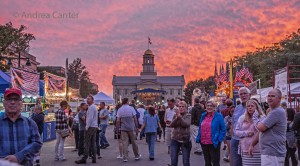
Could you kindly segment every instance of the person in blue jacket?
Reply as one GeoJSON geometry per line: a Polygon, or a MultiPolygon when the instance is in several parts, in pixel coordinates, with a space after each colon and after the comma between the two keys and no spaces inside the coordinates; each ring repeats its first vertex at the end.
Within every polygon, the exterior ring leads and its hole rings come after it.
{"type": "Polygon", "coordinates": [[[220,148],[221,144],[225,137],[226,133],[226,128],[224,120],[222,115],[219,113],[215,111],[215,103],[209,100],[206,104],[206,112],[202,114],[200,121],[199,127],[198,134],[196,138],[196,143],[200,143],[203,151],[205,163],[206,166],[210,166],[211,165],[216,166],[220,166],[220,148]]]}

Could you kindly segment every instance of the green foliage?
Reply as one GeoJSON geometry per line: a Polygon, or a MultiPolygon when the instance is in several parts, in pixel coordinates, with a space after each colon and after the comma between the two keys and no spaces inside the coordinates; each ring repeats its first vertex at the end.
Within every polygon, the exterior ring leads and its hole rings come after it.
{"type": "Polygon", "coordinates": [[[30,47],[29,44],[29,43],[31,40],[35,40],[35,38],[33,35],[33,34],[23,32],[26,30],[26,26],[22,25],[18,28],[14,28],[11,22],[9,22],[4,25],[0,25],[0,51],[1,55],[15,53],[19,53],[17,52],[23,51],[30,47]]]}
{"type": "MultiPolygon", "coordinates": [[[[234,69],[238,68],[240,70],[244,65],[248,67],[253,74],[254,80],[261,79],[261,84],[262,88],[272,86],[273,78],[273,71],[286,67],[288,65],[300,65],[300,28],[298,31],[293,33],[282,40],[278,43],[274,43],[273,46],[267,47],[258,48],[252,52],[248,52],[242,56],[238,56],[234,57],[233,61],[234,69]]],[[[191,98],[193,90],[197,88],[205,87],[206,92],[209,93],[214,92],[216,89],[215,81],[214,80],[214,76],[211,76],[204,80],[201,77],[199,80],[195,80],[188,82],[185,89],[184,88],[186,102],[191,103],[191,98]]],[[[290,71],[297,71],[299,72],[290,73],[290,78],[300,78],[300,66],[298,67],[291,67],[290,71]]],[[[300,79],[295,79],[290,82],[299,82],[300,79]]],[[[236,70],[233,70],[234,74],[235,75],[236,70]]]]}
{"type": "Polygon", "coordinates": [[[76,58],[78,59],[74,59],[72,63],[69,64],[68,69],[68,78],[69,86],[72,88],[80,89],[80,93],[81,97],[85,98],[86,97],[90,94],[92,94],[93,95],[98,93],[98,89],[93,89],[94,85],[91,80],[90,77],[89,73],[86,69],[86,68],[82,63],[80,58],[76,58]]]}
{"type": "Polygon", "coordinates": [[[195,80],[188,82],[184,90],[184,98],[187,103],[191,103],[193,91],[196,88],[198,88],[202,90],[203,91],[204,89],[206,93],[210,93],[215,91],[216,89],[215,81],[213,76],[211,76],[204,80],[201,77],[199,80],[195,80]]]}
{"type": "MultiPolygon", "coordinates": [[[[69,86],[72,88],[76,88],[78,89],[80,84],[79,83],[79,79],[80,81],[83,73],[86,69],[86,67],[81,63],[81,59],[79,58],[75,58],[77,59],[74,59],[72,63],[69,64],[68,69],[68,78],[69,86]]],[[[88,78],[90,77],[86,76],[84,76],[88,78]]]]}
{"type": "MultiPolygon", "coordinates": [[[[238,67],[240,69],[244,64],[248,67],[253,74],[254,80],[261,79],[262,87],[272,86],[273,75],[273,71],[287,66],[288,65],[300,65],[300,29],[295,33],[293,33],[278,43],[274,43],[273,46],[269,47],[258,48],[253,52],[249,52],[242,56],[234,57],[234,67],[238,67]]],[[[290,75],[292,77],[296,77],[300,78],[300,73],[295,73],[290,75]]],[[[300,80],[291,80],[294,81],[300,81],[300,80]]],[[[297,68],[300,70],[300,67],[297,68]]]]}
{"type": "MultiPolygon", "coordinates": [[[[9,22],[4,25],[0,25],[0,57],[4,55],[18,54],[19,52],[24,51],[30,47],[29,43],[31,42],[29,41],[35,40],[35,37],[33,35],[33,34],[23,32],[26,30],[26,26],[22,25],[18,28],[14,28],[12,23],[10,22],[9,22]]],[[[3,63],[4,59],[0,59],[0,69],[4,71],[5,71],[9,68],[4,62],[3,63]]]]}

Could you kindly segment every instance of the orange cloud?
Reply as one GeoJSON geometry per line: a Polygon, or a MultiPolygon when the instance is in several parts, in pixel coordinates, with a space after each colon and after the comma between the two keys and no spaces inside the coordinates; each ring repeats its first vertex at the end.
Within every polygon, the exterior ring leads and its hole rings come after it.
{"type": "Polygon", "coordinates": [[[186,82],[194,79],[205,78],[213,74],[215,61],[219,63],[224,63],[234,56],[243,54],[248,51],[253,51],[257,47],[269,45],[282,39],[299,28],[300,4],[297,0],[284,1],[270,0],[259,1],[217,0],[204,1],[192,0],[182,1],[178,0],[170,1],[137,0],[123,1],[79,1],[67,0],[54,2],[50,1],[37,1],[30,0],[21,2],[16,0],[5,0],[0,2],[0,23],[3,24],[11,20],[16,27],[23,23],[29,27],[27,31],[34,34],[38,40],[31,43],[31,52],[42,65],[64,65],[64,61],[67,56],[70,60],[80,57],[90,72],[92,80],[97,83],[101,91],[112,94],[112,75],[138,75],[142,69],[142,55],[147,48],[147,37],[150,36],[153,44],[150,49],[155,53],[156,67],[159,75],[185,75],[186,82]],[[51,15],[54,11],[78,13],[78,18],[74,19],[67,18],[63,19],[57,19],[51,18],[47,19],[25,18],[22,13],[47,13],[51,15]]]}

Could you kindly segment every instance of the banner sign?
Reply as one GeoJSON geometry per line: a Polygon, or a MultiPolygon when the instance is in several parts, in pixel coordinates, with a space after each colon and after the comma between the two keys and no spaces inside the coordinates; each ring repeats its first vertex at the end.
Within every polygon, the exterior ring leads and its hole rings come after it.
{"type": "Polygon", "coordinates": [[[38,96],[39,94],[39,79],[40,75],[39,74],[15,68],[11,68],[10,71],[12,87],[21,89],[23,95],[27,95],[38,96]]]}
{"type": "Polygon", "coordinates": [[[287,83],[287,67],[280,69],[275,71],[274,73],[275,77],[275,84],[274,88],[275,88],[279,89],[282,93],[282,97],[285,99],[287,99],[288,84],[287,83]]]}
{"type": "Polygon", "coordinates": [[[251,93],[251,95],[256,95],[257,93],[257,81],[255,81],[253,82],[248,84],[247,87],[250,91],[251,93]]]}
{"type": "Polygon", "coordinates": [[[49,99],[50,98],[65,98],[66,92],[66,78],[55,75],[45,72],[44,72],[45,90],[45,97],[49,99]]]}

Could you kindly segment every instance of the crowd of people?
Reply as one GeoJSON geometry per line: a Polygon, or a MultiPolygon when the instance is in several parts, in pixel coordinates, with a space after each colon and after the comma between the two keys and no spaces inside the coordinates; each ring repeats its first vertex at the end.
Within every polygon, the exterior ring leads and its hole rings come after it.
{"type": "MultiPolygon", "coordinates": [[[[117,141],[119,152],[116,157],[124,162],[129,162],[128,146],[132,146],[133,156],[136,161],[142,159],[137,141],[145,139],[148,145],[149,161],[155,160],[155,143],[162,141],[166,144],[166,152],[169,156],[169,161],[166,165],[175,166],[179,165],[178,158],[182,154],[182,165],[190,166],[190,157],[193,148],[193,153],[203,157],[206,166],[219,166],[221,159],[221,146],[225,152],[223,160],[233,166],[255,166],[259,165],[266,166],[287,166],[291,163],[294,166],[298,164],[299,149],[297,156],[296,152],[300,145],[300,112],[291,108],[287,108],[287,104],[281,101],[282,95],[280,90],[272,88],[267,97],[268,109],[264,108],[256,99],[251,99],[250,89],[243,87],[239,89],[240,103],[236,103],[228,98],[222,98],[222,102],[218,105],[213,101],[202,101],[198,98],[194,98],[194,104],[190,109],[184,100],[172,98],[167,99],[167,105],[136,105],[135,100],[131,101],[127,98],[123,98],[121,103],[116,105],[114,111],[114,137],[117,141]]],[[[106,137],[106,130],[109,125],[109,112],[103,101],[98,108],[94,103],[93,96],[88,96],[85,104],[81,103],[76,112],[71,111],[67,101],[60,101],[60,108],[55,112],[56,124],[56,139],[54,160],[65,161],[64,146],[66,137],[74,135],[75,145],[80,159],[74,162],[78,164],[86,164],[88,158],[92,158],[92,163],[97,163],[97,159],[101,159],[100,149],[105,149],[111,145],[106,137]]],[[[0,116],[0,159],[24,165],[40,165],[40,150],[42,146],[41,136],[43,131],[44,114],[39,104],[34,109],[34,113],[30,118],[26,118],[21,115],[22,99],[22,94],[19,89],[11,88],[5,91],[3,104],[5,108],[5,114],[0,116]]]]}

